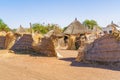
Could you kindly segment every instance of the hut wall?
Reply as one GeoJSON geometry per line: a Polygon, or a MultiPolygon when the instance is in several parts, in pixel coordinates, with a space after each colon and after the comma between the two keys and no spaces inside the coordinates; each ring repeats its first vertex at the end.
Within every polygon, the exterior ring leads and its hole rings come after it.
{"type": "Polygon", "coordinates": [[[76,49],[75,44],[75,40],[76,36],[71,35],[69,38],[68,44],[68,48],[66,49],[71,50],[75,50],[76,49]]]}

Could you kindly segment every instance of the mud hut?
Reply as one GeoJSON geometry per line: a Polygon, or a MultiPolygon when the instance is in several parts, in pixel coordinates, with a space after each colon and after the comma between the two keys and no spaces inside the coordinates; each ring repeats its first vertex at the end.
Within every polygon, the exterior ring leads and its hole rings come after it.
{"type": "Polygon", "coordinates": [[[79,53],[77,58],[78,62],[80,59],[80,61],[84,60],[89,61],[93,61],[97,62],[95,61],[100,62],[120,62],[120,41],[116,40],[115,36],[108,34],[109,35],[105,35],[97,39],[92,43],[84,47],[84,50],[83,48],[82,52],[84,52],[84,56],[81,57],[81,55],[79,54],[81,54],[81,50],[79,50],[79,53]],[[83,59],[81,60],[80,58],[81,58],[83,59]]]}
{"type": "Polygon", "coordinates": [[[33,39],[31,34],[23,34],[23,36],[19,39],[18,37],[18,39],[12,47],[11,50],[12,50],[16,52],[24,53],[28,53],[32,51],[33,50],[32,47],[33,39]]]}
{"type": "Polygon", "coordinates": [[[75,41],[76,35],[84,34],[85,33],[90,32],[90,30],[81,24],[77,19],[77,17],[71,24],[67,26],[67,27],[63,33],[65,34],[69,34],[70,36],[69,37],[68,44],[68,48],[66,49],[76,49],[75,46],[75,41]]]}

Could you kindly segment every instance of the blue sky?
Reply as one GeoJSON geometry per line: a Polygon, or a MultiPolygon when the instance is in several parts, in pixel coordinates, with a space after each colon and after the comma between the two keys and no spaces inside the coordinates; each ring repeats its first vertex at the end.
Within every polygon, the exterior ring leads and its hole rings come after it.
{"type": "Polygon", "coordinates": [[[58,24],[62,27],[64,27],[68,25],[76,18],[78,18],[79,21],[82,22],[86,19],[93,19],[97,21],[100,26],[104,27],[108,24],[110,24],[112,20],[117,24],[120,25],[120,0],[0,0],[0,17],[4,22],[10,26],[10,28],[15,28],[19,27],[20,23],[23,27],[29,27],[29,22],[36,23],[43,23],[43,22],[47,24],[48,23],[53,23],[58,24]]]}

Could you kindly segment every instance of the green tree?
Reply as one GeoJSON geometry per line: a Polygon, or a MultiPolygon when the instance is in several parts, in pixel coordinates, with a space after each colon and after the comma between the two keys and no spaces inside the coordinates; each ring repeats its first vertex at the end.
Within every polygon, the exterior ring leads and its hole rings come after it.
{"type": "Polygon", "coordinates": [[[32,25],[32,29],[33,29],[35,33],[36,31],[41,33],[44,34],[45,34],[51,30],[55,30],[56,32],[61,33],[62,31],[62,27],[61,29],[58,25],[54,24],[43,25],[38,23],[36,23],[32,25]]]}
{"type": "Polygon", "coordinates": [[[7,25],[7,24],[4,23],[2,19],[0,19],[0,31],[6,31],[6,32],[10,31],[10,29],[7,25]]]}
{"type": "Polygon", "coordinates": [[[48,31],[53,30],[54,30],[59,33],[61,33],[63,30],[61,27],[56,24],[49,24],[46,26],[48,31]]]}
{"type": "Polygon", "coordinates": [[[98,26],[97,22],[94,20],[85,20],[83,23],[84,26],[90,28],[88,29],[93,29],[95,27],[93,26],[98,26]]]}
{"type": "Polygon", "coordinates": [[[43,25],[38,23],[36,23],[32,25],[32,29],[36,32],[36,31],[41,33],[44,34],[48,32],[47,28],[43,25]]]}

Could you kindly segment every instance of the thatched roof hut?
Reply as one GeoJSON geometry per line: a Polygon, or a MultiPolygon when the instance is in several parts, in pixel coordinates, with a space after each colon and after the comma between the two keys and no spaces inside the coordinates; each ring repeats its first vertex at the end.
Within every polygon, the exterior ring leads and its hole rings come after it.
{"type": "MultiPolygon", "coordinates": [[[[84,59],[89,61],[93,61],[106,62],[120,62],[120,41],[117,41],[114,36],[110,35],[106,35],[102,36],[102,37],[97,39],[92,43],[87,46],[86,47],[84,50],[84,59]]],[[[80,50],[79,51],[80,53],[80,50]]]]}
{"type": "Polygon", "coordinates": [[[88,32],[89,32],[91,31],[87,29],[89,28],[87,28],[80,23],[76,18],[71,24],[67,26],[67,27],[63,33],[66,34],[82,34],[88,32]]]}
{"type": "Polygon", "coordinates": [[[32,47],[33,39],[31,34],[23,34],[23,36],[19,39],[18,39],[11,49],[16,52],[21,52],[23,53],[26,52],[24,53],[29,52],[33,50],[32,47]]]}
{"type": "Polygon", "coordinates": [[[66,48],[71,50],[72,49],[76,49],[75,43],[76,41],[76,36],[80,35],[79,36],[81,35],[79,34],[91,33],[91,30],[90,30],[86,27],[81,24],[76,18],[69,26],[68,24],[68,26],[63,33],[66,34],[68,34],[69,35],[68,40],[68,48],[66,48]]]}

